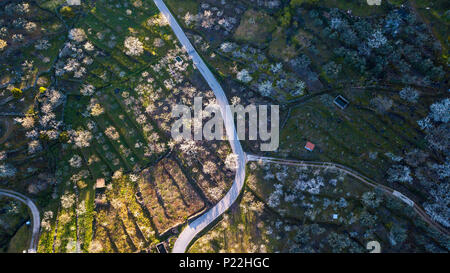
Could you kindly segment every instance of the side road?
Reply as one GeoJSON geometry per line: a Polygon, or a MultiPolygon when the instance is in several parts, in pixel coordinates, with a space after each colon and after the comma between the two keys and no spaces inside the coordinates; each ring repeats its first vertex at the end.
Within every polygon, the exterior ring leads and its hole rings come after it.
{"type": "Polygon", "coordinates": [[[297,166],[311,167],[322,168],[331,168],[336,169],[346,174],[351,176],[356,179],[373,188],[377,188],[381,190],[387,194],[399,199],[403,202],[412,207],[414,210],[422,219],[424,221],[439,231],[447,235],[450,235],[447,229],[446,229],[431,219],[426,212],[413,201],[401,193],[386,186],[376,182],[343,165],[334,163],[326,162],[300,161],[294,160],[282,159],[270,157],[266,157],[253,155],[247,155],[247,161],[260,161],[264,162],[288,165],[297,166]]]}
{"type": "Polygon", "coordinates": [[[19,193],[10,190],[0,189],[0,196],[6,196],[18,200],[28,206],[32,214],[32,235],[28,252],[33,252],[34,254],[37,250],[37,247],[39,238],[40,224],[40,216],[39,211],[37,207],[31,199],[19,193]]]}

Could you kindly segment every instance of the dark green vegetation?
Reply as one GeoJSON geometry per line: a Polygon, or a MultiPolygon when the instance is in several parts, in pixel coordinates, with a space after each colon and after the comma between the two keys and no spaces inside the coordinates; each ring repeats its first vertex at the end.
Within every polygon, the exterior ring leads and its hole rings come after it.
{"type": "MultiPolygon", "coordinates": [[[[211,99],[212,95],[180,46],[152,1],[132,1],[84,1],[81,6],[66,7],[65,1],[37,1],[25,7],[30,8],[23,20],[31,21],[46,15],[53,20],[59,35],[44,32],[40,42],[24,37],[34,49],[31,56],[24,55],[25,65],[18,64],[12,59],[23,51],[25,45],[8,44],[2,62],[9,63],[11,75],[18,75],[12,82],[7,76],[3,79],[2,94],[4,112],[14,110],[2,124],[2,148],[1,185],[21,191],[35,199],[43,212],[38,252],[154,252],[156,243],[166,240],[175,234],[186,219],[212,205],[222,197],[230,185],[234,173],[225,168],[225,159],[230,151],[226,142],[174,142],[170,137],[172,105],[182,102],[190,104],[194,95],[200,94],[211,99]],[[34,65],[46,54],[46,69],[34,65]],[[17,80],[29,77],[28,86],[17,80]],[[58,40],[51,40],[53,34],[58,40]]],[[[6,0],[6,10],[13,10],[14,16],[21,17],[23,6],[6,0]]]]}
{"type": "MultiPolygon", "coordinates": [[[[448,227],[449,130],[447,118],[441,118],[449,115],[448,80],[448,2],[440,1],[380,1],[381,5],[369,6],[367,0],[339,1],[298,1],[294,0],[271,6],[264,2],[228,1],[226,7],[213,1],[197,5],[197,11],[172,8],[191,35],[193,42],[221,79],[232,102],[249,103],[272,103],[281,105],[281,125],[280,148],[269,156],[293,158],[300,160],[329,161],[344,164],[380,182],[406,194],[418,204],[439,224],[448,227]],[[351,103],[345,110],[340,109],[332,102],[340,94],[351,103]],[[308,140],[317,145],[311,153],[303,148],[308,140]]],[[[244,149],[250,153],[260,153],[258,143],[247,141],[244,149]]]]}
{"type": "Polygon", "coordinates": [[[28,208],[23,204],[13,199],[2,196],[0,199],[0,252],[20,253],[23,251],[28,249],[30,237],[31,227],[26,225],[26,221],[28,221],[30,217],[28,213],[28,208]]]}
{"type": "MultiPolygon", "coordinates": [[[[225,163],[230,150],[226,142],[174,142],[170,136],[172,106],[181,103],[191,106],[194,96],[201,96],[213,104],[214,96],[175,39],[171,30],[152,2],[142,0],[84,1],[81,6],[66,7],[64,0],[18,1],[0,1],[0,186],[17,190],[32,197],[41,209],[42,233],[39,245],[39,252],[132,252],[155,251],[154,245],[163,240],[171,245],[186,219],[213,205],[225,194],[233,178],[225,163]]],[[[280,104],[282,112],[280,148],[270,156],[341,163],[408,195],[437,222],[448,228],[450,146],[448,82],[448,1],[422,1],[382,0],[379,6],[369,6],[366,0],[225,1],[167,0],[192,42],[221,81],[231,103],[280,104]],[[351,103],[344,111],[332,104],[336,95],[341,95],[351,103]],[[302,149],[307,140],[317,144],[313,153],[302,149]]],[[[283,198],[288,196],[299,173],[289,172],[284,180],[264,179],[253,169],[241,203],[234,207],[222,224],[232,226],[210,251],[364,251],[367,239],[379,239],[387,251],[448,251],[433,232],[405,208],[397,210],[387,196],[380,197],[379,209],[368,208],[360,201],[366,190],[344,176],[342,184],[323,194],[305,194],[305,199],[274,204],[272,184],[280,182],[283,198]],[[352,212],[355,219],[377,219],[374,230],[351,222],[352,212]],[[327,198],[333,200],[348,199],[348,206],[333,210],[339,203],[323,208],[327,198]],[[274,230],[275,237],[260,237],[259,229],[274,230]],[[332,210],[342,216],[337,224],[329,219],[332,210]],[[310,246],[303,241],[303,233],[313,234],[310,246]],[[244,245],[235,246],[241,235],[245,238],[244,245]],[[305,207],[293,209],[294,203],[305,207]]],[[[26,228],[17,225],[7,232],[4,241],[13,242],[9,250],[20,251],[25,240],[26,228]]],[[[260,153],[258,142],[243,142],[248,153],[260,153]]],[[[333,179],[332,174],[323,174],[327,181],[333,179]]]]}
{"type": "Polygon", "coordinates": [[[407,206],[396,199],[375,190],[358,181],[332,169],[322,170],[311,168],[293,167],[274,164],[262,164],[250,163],[245,189],[240,202],[235,204],[210,231],[203,236],[190,248],[190,252],[326,252],[368,252],[366,246],[369,241],[379,241],[382,253],[395,252],[448,252],[448,237],[443,236],[428,226],[407,206]]]}

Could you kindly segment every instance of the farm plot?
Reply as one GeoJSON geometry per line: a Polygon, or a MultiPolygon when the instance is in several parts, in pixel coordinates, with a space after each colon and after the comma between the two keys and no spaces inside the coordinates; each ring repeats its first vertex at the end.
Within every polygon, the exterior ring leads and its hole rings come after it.
{"type": "Polygon", "coordinates": [[[324,170],[265,163],[250,163],[245,189],[241,199],[223,217],[215,226],[192,245],[189,252],[318,252],[366,252],[366,242],[373,240],[379,241],[383,252],[446,252],[446,238],[444,238],[421,220],[411,209],[398,200],[374,190],[366,185],[332,169],[324,170]]]}
{"type": "MultiPolygon", "coordinates": [[[[65,90],[64,115],[65,130],[61,134],[62,148],[61,157],[57,165],[59,185],[55,189],[55,196],[61,195],[62,199],[55,198],[53,205],[47,208],[55,213],[46,217],[39,248],[40,252],[135,252],[153,250],[155,243],[167,239],[167,232],[185,222],[187,218],[216,202],[224,195],[232,181],[233,171],[224,169],[225,159],[231,150],[225,140],[214,144],[196,143],[202,151],[193,163],[185,163],[189,150],[181,147],[183,143],[174,142],[170,137],[172,121],[171,108],[182,101],[189,105],[195,95],[212,94],[193,67],[186,52],[176,43],[170,29],[151,1],[130,3],[121,1],[97,1],[75,25],[70,33],[72,41],[63,50],[68,51],[75,49],[84,53],[81,60],[86,67],[86,73],[79,79],[70,73],[61,73],[58,85],[65,90]],[[189,169],[196,169],[199,176],[190,177],[189,169]],[[138,46],[131,51],[128,40],[138,46]]],[[[70,61],[71,55],[64,53],[59,66],[63,70],[70,61]]]]}
{"type": "Polygon", "coordinates": [[[147,169],[141,174],[142,176],[138,183],[139,195],[143,204],[148,210],[155,224],[158,234],[162,234],[168,229],[184,222],[186,218],[198,212],[204,207],[204,203],[192,187],[184,174],[175,161],[169,159],[165,159],[153,168],[147,169]]]}

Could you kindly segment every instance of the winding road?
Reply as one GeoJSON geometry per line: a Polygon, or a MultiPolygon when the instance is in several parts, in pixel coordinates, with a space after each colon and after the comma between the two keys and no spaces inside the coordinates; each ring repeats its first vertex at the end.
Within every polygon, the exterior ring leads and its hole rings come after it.
{"type": "Polygon", "coordinates": [[[228,101],[224,92],[221,86],[200,56],[192,45],[182,29],[179,25],[176,20],[162,0],[153,0],[160,11],[165,17],[169,23],[177,38],[180,42],[191,58],[195,66],[205,79],[215,95],[221,111],[225,126],[227,137],[233,152],[238,158],[236,173],[231,189],[227,193],[216,205],[188,224],[183,230],[176,241],[172,250],[173,253],[180,253],[185,252],[190,243],[196,235],[213,222],[218,217],[226,211],[237,199],[243,187],[245,178],[245,172],[246,156],[239,141],[231,112],[228,106],[228,101]]]}
{"type": "Polygon", "coordinates": [[[291,165],[324,168],[335,168],[355,178],[371,187],[380,189],[387,194],[395,197],[413,208],[416,213],[426,222],[436,229],[445,234],[449,235],[448,230],[444,228],[431,219],[425,211],[409,198],[397,191],[376,182],[343,165],[326,162],[315,162],[288,160],[250,155],[246,155],[241,146],[237,136],[236,130],[226,96],[221,86],[193,46],[178,23],[175,18],[162,0],[153,0],[158,9],[164,16],[180,42],[191,58],[195,66],[200,72],[214,93],[218,102],[225,125],[227,136],[233,152],[238,155],[238,161],[235,178],[232,187],[223,198],[213,207],[187,225],[183,230],[177,239],[172,250],[173,253],[182,253],[186,251],[189,245],[195,237],[198,234],[222,214],[235,202],[243,187],[245,178],[245,166],[248,161],[260,161],[291,165]]]}
{"type": "Polygon", "coordinates": [[[39,211],[37,207],[31,199],[19,193],[10,190],[0,189],[0,196],[5,196],[16,199],[17,200],[23,203],[28,206],[32,214],[32,236],[30,241],[30,245],[28,251],[30,253],[35,253],[37,250],[38,241],[39,237],[40,223],[40,216],[39,211]]]}

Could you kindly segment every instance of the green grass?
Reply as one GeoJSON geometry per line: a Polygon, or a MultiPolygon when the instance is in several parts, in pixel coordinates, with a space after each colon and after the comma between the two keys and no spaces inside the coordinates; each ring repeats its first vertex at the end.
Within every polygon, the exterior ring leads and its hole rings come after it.
{"type": "Polygon", "coordinates": [[[247,10],[244,14],[242,18],[239,26],[236,30],[234,34],[234,38],[238,41],[247,42],[253,44],[258,47],[261,47],[265,43],[269,41],[271,34],[275,29],[276,25],[276,22],[273,17],[263,11],[247,10]]]}
{"type": "Polygon", "coordinates": [[[421,118],[428,111],[419,104],[415,106],[414,116],[409,116],[400,110],[402,102],[398,100],[393,100],[397,103],[389,113],[400,118],[393,120],[391,116],[378,114],[370,109],[369,101],[376,93],[360,90],[351,90],[327,94],[313,98],[306,102],[292,108],[291,115],[285,127],[281,132],[280,145],[282,150],[288,149],[293,157],[304,159],[338,162],[358,170],[373,178],[382,180],[384,173],[392,163],[384,154],[388,152],[399,155],[406,149],[417,147],[424,149],[424,144],[420,141],[421,135],[414,121],[421,118]],[[350,99],[351,105],[343,111],[339,110],[334,104],[324,104],[323,100],[327,97],[332,101],[339,93],[350,99]],[[308,140],[317,145],[318,150],[312,153],[297,147],[303,147],[308,140]],[[369,152],[378,152],[378,157],[375,161],[369,158],[369,152]]]}
{"type": "Polygon", "coordinates": [[[30,227],[24,224],[16,233],[11,239],[7,252],[10,253],[21,253],[25,250],[28,250],[29,246],[30,237],[31,231],[30,227]]]}
{"type": "Polygon", "coordinates": [[[192,0],[169,0],[165,1],[167,5],[171,7],[172,11],[178,16],[181,18],[182,17],[188,12],[192,15],[198,14],[197,13],[199,8],[199,4],[198,1],[192,0]]]}

